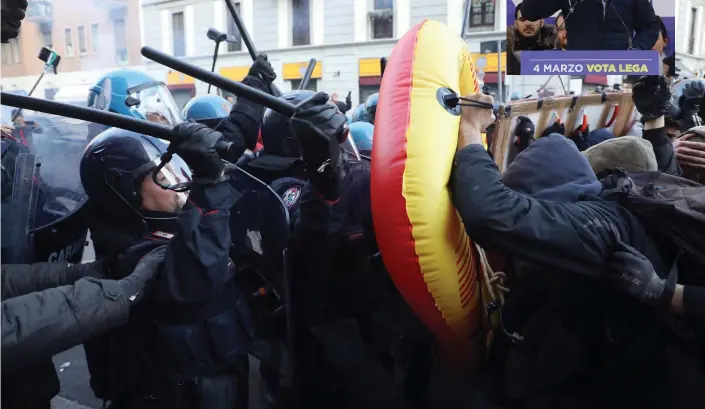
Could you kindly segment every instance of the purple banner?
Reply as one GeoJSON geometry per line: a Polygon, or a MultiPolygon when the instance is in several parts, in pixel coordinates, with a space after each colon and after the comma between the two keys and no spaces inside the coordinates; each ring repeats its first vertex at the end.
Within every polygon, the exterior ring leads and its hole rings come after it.
{"type": "Polygon", "coordinates": [[[662,64],[659,58],[658,52],[652,50],[646,51],[641,50],[625,51],[565,51],[552,50],[548,51],[521,51],[521,75],[575,75],[579,76],[594,75],[660,75],[662,70],[662,64]]]}

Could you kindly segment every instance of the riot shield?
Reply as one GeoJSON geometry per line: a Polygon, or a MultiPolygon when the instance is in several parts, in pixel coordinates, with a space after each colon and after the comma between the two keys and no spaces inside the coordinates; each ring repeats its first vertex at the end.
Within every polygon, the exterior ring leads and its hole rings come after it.
{"type": "Polygon", "coordinates": [[[248,274],[240,271],[255,271],[260,279],[252,283],[252,277],[241,278],[241,287],[252,292],[250,307],[255,322],[260,322],[260,318],[269,322],[266,326],[275,327],[271,333],[260,332],[255,336],[267,339],[255,339],[249,352],[264,362],[269,366],[281,371],[286,385],[292,385],[295,371],[291,357],[294,335],[294,324],[290,291],[290,281],[287,257],[287,249],[290,238],[290,222],[288,209],[278,194],[268,185],[240,168],[229,166],[227,172],[230,181],[242,196],[231,209],[230,226],[232,245],[230,253],[239,274],[248,274]],[[274,294],[275,302],[262,301],[264,295],[270,292],[274,294]],[[282,358],[283,353],[287,354],[287,359],[282,358]]]}
{"type": "Polygon", "coordinates": [[[32,241],[33,257],[26,262],[50,262],[63,261],[80,264],[85,246],[88,229],[87,210],[86,203],[88,199],[80,180],[80,160],[88,141],[89,123],[84,121],[50,115],[38,114],[32,116],[32,120],[36,125],[32,135],[30,149],[35,156],[37,173],[34,183],[37,191],[34,213],[34,220],[29,229],[29,234],[32,241]]]}
{"type": "Polygon", "coordinates": [[[33,260],[33,242],[31,232],[34,222],[38,192],[36,183],[37,175],[36,156],[30,153],[24,152],[14,155],[4,155],[2,161],[3,183],[8,183],[12,190],[3,192],[2,209],[2,262],[8,264],[23,264],[33,260]]]}

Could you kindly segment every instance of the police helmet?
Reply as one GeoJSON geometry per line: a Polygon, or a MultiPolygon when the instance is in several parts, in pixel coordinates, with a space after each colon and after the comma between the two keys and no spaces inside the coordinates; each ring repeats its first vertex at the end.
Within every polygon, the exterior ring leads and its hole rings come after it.
{"type": "Polygon", "coordinates": [[[371,154],[373,137],[374,127],[372,124],[365,122],[356,122],[349,125],[349,135],[353,140],[360,154],[368,156],[371,154]]]}
{"type": "Polygon", "coordinates": [[[375,118],[376,114],[376,110],[379,96],[379,93],[375,93],[367,97],[365,104],[365,108],[367,116],[367,122],[368,122],[374,125],[375,118]]]}
{"type": "MultiPolygon", "coordinates": [[[[300,157],[300,151],[298,141],[291,130],[289,123],[290,117],[281,114],[268,108],[264,114],[261,130],[262,142],[265,153],[285,157],[300,157]]],[[[279,97],[295,105],[309,98],[315,94],[313,91],[303,90],[294,90],[283,94],[279,97]]]]}
{"type": "Polygon", "coordinates": [[[367,115],[366,110],[364,102],[363,104],[358,105],[354,111],[351,117],[351,123],[360,122],[366,122],[367,120],[367,115]]]}
{"type": "MultiPolygon", "coordinates": [[[[142,185],[146,177],[151,177],[153,172],[160,163],[161,156],[166,153],[168,144],[160,139],[116,128],[111,128],[96,136],[87,146],[80,161],[80,179],[88,198],[102,215],[108,219],[113,218],[134,219],[136,215],[143,220],[172,218],[176,217],[175,213],[150,212],[142,209],[142,185]]],[[[189,168],[178,155],[173,155],[172,160],[161,169],[157,177],[161,184],[168,184],[172,185],[190,180],[191,176],[189,168]]],[[[181,205],[185,204],[186,194],[180,193],[174,198],[181,205]]]]}
{"type": "Polygon", "coordinates": [[[148,120],[173,126],[183,121],[173,98],[164,83],[156,80],[142,71],[131,69],[119,69],[106,74],[90,89],[88,99],[89,106],[98,109],[109,111],[136,118],[148,120]]]}
{"type": "Polygon", "coordinates": [[[185,105],[182,111],[182,117],[186,120],[192,120],[203,124],[213,129],[217,129],[222,120],[228,117],[232,106],[227,100],[219,96],[213,95],[205,95],[193,98],[185,105]]]}

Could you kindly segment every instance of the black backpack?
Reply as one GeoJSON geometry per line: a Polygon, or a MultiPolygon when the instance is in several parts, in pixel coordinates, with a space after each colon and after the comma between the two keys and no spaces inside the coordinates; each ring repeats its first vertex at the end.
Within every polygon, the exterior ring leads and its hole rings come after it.
{"type": "Polygon", "coordinates": [[[667,244],[675,254],[683,253],[684,257],[701,268],[705,267],[705,185],[680,177],[656,171],[648,172],[629,173],[621,169],[616,169],[600,181],[603,185],[602,198],[615,201],[626,208],[640,220],[652,237],[661,245],[667,244]]]}

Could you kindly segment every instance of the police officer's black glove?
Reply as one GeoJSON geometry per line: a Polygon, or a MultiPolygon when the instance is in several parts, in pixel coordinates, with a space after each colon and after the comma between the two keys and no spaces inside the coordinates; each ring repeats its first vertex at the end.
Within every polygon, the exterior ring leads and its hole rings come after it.
{"type": "Polygon", "coordinates": [[[159,271],[167,249],[167,245],[162,245],[151,251],[141,258],[131,274],[117,281],[123,289],[123,293],[131,305],[135,304],[142,300],[149,284],[159,271]]]}
{"type": "MultiPolygon", "coordinates": [[[[306,164],[309,175],[317,188],[324,187],[325,192],[318,192],[327,196],[334,196],[338,193],[331,188],[336,184],[341,164],[341,152],[340,145],[348,136],[347,118],[337,108],[333,103],[329,103],[329,96],[323,92],[319,92],[298,104],[295,113],[290,122],[291,129],[298,139],[300,144],[302,158],[306,164]]],[[[326,197],[333,200],[338,197],[326,197]]]]}
{"type": "Polygon", "coordinates": [[[590,146],[587,140],[590,133],[590,128],[588,125],[583,131],[582,126],[579,126],[574,132],[569,135],[569,139],[573,141],[581,152],[585,150],[590,146]]]}
{"type": "Polygon", "coordinates": [[[632,98],[637,109],[644,121],[648,121],[656,119],[667,114],[670,107],[671,93],[668,81],[665,76],[657,76],[642,76],[633,87],[632,94],[632,98]]]}
{"type": "Polygon", "coordinates": [[[667,280],[661,279],[656,273],[650,261],[642,254],[632,247],[620,241],[615,251],[608,262],[616,288],[625,292],[643,303],[654,306],[662,306],[668,308],[674,293],[677,277],[671,277],[667,280]]]}
{"type": "Polygon", "coordinates": [[[271,84],[276,78],[276,74],[271,65],[266,58],[268,58],[266,54],[259,54],[251,66],[248,75],[250,75],[261,78],[265,83],[267,85],[271,84]]]}
{"type": "Polygon", "coordinates": [[[705,95],[705,82],[701,81],[694,81],[685,85],[682,95],[679,102],[681,106],[681,129],[686,130],[702,124],[702,118],[699,116],[702,102],[705,95]]]}
{"type": "Polygon", "coordinates": [[[553,124],[546,128],[542,134],[542,137],[545,137],[554,133],[559,133],[557,134],[564,135],[565,133],[565,126],[564,124],[557,121],[553,123],[553,124]]]}
{"type": "Polygon", "coordinates": [[[519,116],[517,125],[514,130],[516,138],[514,144],[518,147],[520,152],[527,148],[529,145],[535,141],[534,136],[535,130],[535,126],[531,119],[525,116],[519,116]]]}
{"type": "Polygon", "coordinates": [[[185,122],[176,125],[173,130],[176,135],[176,139],[171,141],[168,150],[179,155],[189,166],[192,170],[194,183],[209,184],[217,183],[223,173],[224,163],[216,149],[223,144],[225,140],[220,132],[215,131],[203,124],[192,122],[185,122]]]}
{"type": "Polygon", "coordinates": [[[10,39],[18,38],[21,22],[25,17],[26,11],[28,4],[28,0],[2,0],[1,11],[1,39],[2,43],[8,43],[10,39]]]}

